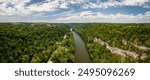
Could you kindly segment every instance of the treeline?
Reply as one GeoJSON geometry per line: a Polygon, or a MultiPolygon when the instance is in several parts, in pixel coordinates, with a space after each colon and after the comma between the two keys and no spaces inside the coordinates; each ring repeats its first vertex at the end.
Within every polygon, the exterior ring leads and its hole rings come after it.
{"type": "Polygon", "coordinates": [[[18,63],[27,62],[27,63],[34,62],[46,62],[52,57],[52,62],[74,62],[73,51],[73,46],[74,44],[71,39],[72,37],[72,36],[69,31],[69,27],[67,25],[63,24],[55,24],[37,23],[0,23],[0,62],[9,62],[18,63]],[[59,44],[57,43],[61,43],[61,47],[59,44]],[[54,54],[56,53],[56,50],[58,54],[54,54]],[[63,37],[66,35],[66,38],[63,37]],[[56,60],[59,59],[61,60],[56,60]],[[64,49],[65,47],[65,51],[64,49]],[[51,56],[53,55],[53,57],[51,56]]]}
{"type": "Polygon", "coordinates": [[[150,58],[148,58],[145,60],[134,59],[130,57],[124,57],[114,54],[113,54],[104,46],[94,43],[94,37],[99,38],[108,43],[110,46],[119,48],[121,49],[135,52],[140,55],[145,54],[148,56],[150,56],[150,51],[148,50],[141,50],[136,47],[135,46],[135,45],[147,47],[150,47],[150,24],[142,23],[144,24],[118,24],[100,23],[102,24],[94,23],[90,23],[88,24],[82,24],[82,26],[79,25],[76,29],[75,27],[75,31],[79,33],[80,35],[84,40],[87,46],[89,52],[93,59],[93,62],[150,62],[150,58]]]}

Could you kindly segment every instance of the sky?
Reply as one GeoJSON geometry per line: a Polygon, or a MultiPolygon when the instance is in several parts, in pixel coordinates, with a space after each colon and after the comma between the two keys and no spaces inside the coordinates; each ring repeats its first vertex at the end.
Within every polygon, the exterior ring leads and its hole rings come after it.
{"type": "Polygon", "coordinates": [[[0,0],[0,22],[40,22],[59,23],[83,23],[94,22],[99,23],[97,22],[104,23],[102,22],[109,23],[150,23],[150,0],[0,0]]]}

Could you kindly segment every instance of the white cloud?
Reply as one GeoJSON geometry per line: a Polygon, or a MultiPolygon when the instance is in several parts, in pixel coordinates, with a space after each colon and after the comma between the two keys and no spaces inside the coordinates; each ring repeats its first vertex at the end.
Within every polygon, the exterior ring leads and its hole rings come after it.
{"type": "Polygon", "coordinates": [[[150,9],[150,6],[146,5],[144,6],[143,7],[143,8],[147,8],[150,9]]]}
{"type": "Polygon", "coordinates": [[[58,3],[59,7],[59,8],[63,8],[64,9],[68,8],[69,4],[69,3],[65,1],[58,2],[59,4],[58,3]]]}
{"type": "Polygon", "coordinates": [[[38,5],[40,4],[34,4],[27,7],[27,10],[35,12],[48,11],[54,11],[57,7],[58,5],[56,1],[50,1],[46,3],[45,3],[38,5]]]}
{"type": "Polygon", "coordinates": [[[80,19],[81,21],[83,17],[84,18],[86,16],[87,16],[95,14],[90,11],[82,11],[84,12],[77,13],[71,12],[71,14],[69,13],[64,14],[62,18],[58,18],[57,20],[75,20],[73,19],[78,20],[80,19]]]}
{"type": "MultiPolygon", "coordinates": [[[[131,15],[133,14],[123,14],[119,13],[115,14],[105,14],[98,12],[84,11],[77,13],[79,12],[74,12],[77,10],[71,6],[72,4],[77,4],[79,5],[79,9],[76,11],[80,11],[81,6],[83,7],[81,10],[85,10],[83,8],[105,8],[111,7],[126,6],[141,6],[141,7],[150,9],[150,6],[146,3],[150,3],[150,0],[119,0],[121,1],[115,0],[110,0],[102,2],[99,0],[94,0],[97,1],[93,3],[90,1],[95,1],[93,0],[47,0],[39,4],[35,3],[36,4],[31,4],[27,6],[27,3],[30,3],[31,0],[0,0],[0,16],[1,20],[0,21],[3,21],[7,16],[7,19],[12,20],[19,16],[20,17],[24,17],[28,16],[33,15],[32,17],[37,17],[42,18],[46,16],[44,13],[45,12],[53,12],[58,10],[62,11],[61,10],[68,9],[68,12],[63,11],[60,13],[56,14],[52,13],[52,16],[55,18],[60,17],[55,21],[59,21],[74,22],[112,22],[150,22],[150,12],[146,12],[143,14],[131,15]],[[13,6],[8,6],[11,5],[13,6]],[[70,5],[71,7],[70,9],[70,5]],[[72,9],[74,10],[71,10],[72,9]]],[[[20,18],[16,18],[16,19],[21,20],[20,18]]]]}
{"type": "Polygon", "coordinates": [[[68,8],[69,3],[64,0],[65,1],[61,0],[48,0],[44,3],[38,4],[32,4],[28,6],[25,6],[26,4],[30,2],[30,0],[1,0],[0,3],[0,15],[25,15],[32,14],[34,12],[40,12],[44,11],[43,12],[45,11],[52,12],[57,10],[57,8],[61,8],[65,9],[68,8]],[[14,7],[10,7],[8,6],[9,4],[14,5],[14,7]]]}
{"type": "Polygon", "coordinates": [[[146,12],[143,14],[139,14],[135,15],[131,14],[127,15],[128,14],[123,14],[119,13],[115,14],[107,14],[97,13],[93,13],[89,11],[82,11],[84,12],[76,13],[72,13],[64,15],[64,16],[57,19],[58,21],[73,22],[117,22],[115,23],[120,22],[124,22],[122,23],[126,22],[124,23],[129,22],[150,22],[150,12],[146,12]]]}
{"type": "Polygon", "coordinates": [[[150,0],[123,0],[122,3],[123,5],[134,6],[139,6],[143,5],[148,2],[150,2],[150,0]]]}
{"type": "Polygon", "coordinates": [[[82,6],[84,8],[104,8],[120,6],[143,6],[145,8],[149,8],[149,6],[147,6],[144,4],[150,2],[150,0],[125,0],[119,1],[113,0],[109,0],[105,2],[102,2],[98,0],[95,1],[97,2],[93,3],[92,4],[91,0],[47,0],[43,3],[37,4],[32,4],[28,6],[24,6],[32,0],[0,0],[0,15],[18,15],[22,16],[34,13],[35,12],[45,12],[43,11],[51,12],[61,9],[67,9],[69,8],[71,4],[78,4],[82,6]],[[15,7],[10,7],[7,5],[11,5],[10,4],[14,6],[15,7]]]}
{"type": "Polygon", "coordinates": [[[111,7],[124,6],[144,6],[146,2],[147,3],[150,3],[150,0],[124,0],[120,1],[112,0],[107,0],[109,1],[105,2],[91,3],[90,2],[87,4],[85,4],[81,7],[86,8],[106,8],[111,7]]]}
{"type": "Polygon", "coordinates": [[[25,12],[25,4],[28,2],[30,2],[30,0],[2,0],[0,6],[0,15],[13,15],[24,14],[28,12],[25,12]],[[14,6],[12,7],[11,7],[7,5],[11,5],[10,4],[14,6]]]}

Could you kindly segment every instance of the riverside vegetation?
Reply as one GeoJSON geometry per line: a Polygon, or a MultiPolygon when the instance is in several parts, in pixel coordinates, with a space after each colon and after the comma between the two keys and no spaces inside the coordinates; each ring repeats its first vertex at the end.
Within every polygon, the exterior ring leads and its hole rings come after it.
{"type": "Polygon", "coordinates": [[[101,24],[95,23],[88,23],[90,24],[86,24],[78,25],[78,26],[75,30],[83,39],[85,42],[88,49],[87,49],[92,58],[92,61],[95,62],[150,62],[150,24],[111,24],[105,23],[101,24]]]}
{"type": "Polygon", "coordinates": [[[70,31],[70,28],[73,28],[73,31],[77,32],[84,41],[86,45],[87,50],[92,59],[93,64],[94,63],[105,62],[113,63],[138,62],[150,62],[150,24],[146,23],[140,24],[120,24],[98,23],[80,23],[66,24],[34,23],[0,23],[0,62],[15,63],[44,63],[48,62],[61,63],[71,63],[75,62],[74,57],[74,46],[75,46],[74,42],[73,35],[70,31]]]}

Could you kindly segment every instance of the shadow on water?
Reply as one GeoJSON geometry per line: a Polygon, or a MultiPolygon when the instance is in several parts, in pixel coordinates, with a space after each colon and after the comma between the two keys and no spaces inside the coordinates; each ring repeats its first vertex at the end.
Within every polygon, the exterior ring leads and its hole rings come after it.
{"type": "Polygon", "coordinates": [[[75,45],[75,53],[74,51],[75,58],[75,62],[78,63],[90,63],[91,61],[91,57],[89,55],[84,42],[78,34],[71,30],[71,31],[73,34],[75,45]]]}

